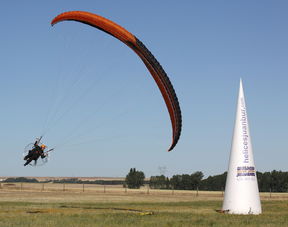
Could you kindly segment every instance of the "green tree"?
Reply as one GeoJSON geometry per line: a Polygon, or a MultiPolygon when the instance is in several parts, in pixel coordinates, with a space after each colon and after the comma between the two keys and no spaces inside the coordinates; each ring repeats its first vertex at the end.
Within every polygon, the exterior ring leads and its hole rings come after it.
{"type": "Polygon", "coordinates": [[[224,190],[226,182],[227,172],[223,172],[225,173],[218,175],[210,176],[207,178],[201,181],[201,183],[199,188],[200,190],[215,191],[220,191],[224,190]]]}
{"type": "Polygon", "coordinates": [[[159,176],[151,176],[149,183],[150,188],[155,189],[169,189],[170,187],[169,178],[167,178],[163,175],[159,176]]]}
{"type": "Polygon", "coordinates": [[[202,179],[204,175],[201,171],[198,171],[194,172],[194,173],[190,175],[190,179],[191,189],[194,190],[198,189],[200,185],[202,179]]]}
{"type": "Polygon", "coordinates": [[[196,190],[199,186],[203,177],[204,176],[202,172],[198,171],[190,175],[189,174],[175,175],[170,179],[170,183],[172,187],[172,188],[176,189],[185,190],[196,190]]]}
{"type": "Polygon", "coordinates": [[[129,188],[139,189],[140,187],[144,185],[145,174],[141,171],[137,171],[136,168],[131,168],[129,172],[126,177],[125,182],[125,183],[128,187],[129,188]]]}
{"type": "Polygon", "coordinates": [[[182,176],[180,175],[173,175],[173,176],[170,180],[171,185],[173,189],[183,189],[181,188],[182,186],[182,176]]]}

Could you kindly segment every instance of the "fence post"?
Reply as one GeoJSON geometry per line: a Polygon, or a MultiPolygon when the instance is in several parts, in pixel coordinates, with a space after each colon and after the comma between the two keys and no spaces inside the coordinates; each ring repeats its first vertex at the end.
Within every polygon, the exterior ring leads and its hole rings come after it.
{"type": "Polygon", "coordinates": [[[0,183],[0,189],[2,189],[2,183],[0,183]]]}
{"type": "Polygon", "coordinates": [[[272,198],[272,189],[270,187],[270,198],[272,198]]]}
{"type": "Polygon", "coordinates": [[[197,186],[196,197],[198,197],[199,193],[199,188],[197,186]]]}
{"type": "Polygon", "coordinates": [[[149,184],[147,187],[147,194],[149,194],[149,184]]]}
{"type": "Polygon", "coordinates": [[[84,185],[83,183],[83,188],[82,192],[84,192],[84,185]]]}
{"type": "Polygon", "coordinates": [[[44,182],[42,185],[41,191],[44,191],[44,182]]]}

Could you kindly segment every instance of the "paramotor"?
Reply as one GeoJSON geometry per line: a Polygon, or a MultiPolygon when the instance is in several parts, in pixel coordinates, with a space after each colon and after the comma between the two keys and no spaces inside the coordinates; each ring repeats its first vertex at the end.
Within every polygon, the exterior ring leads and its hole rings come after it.
{"type": "Polygon", "coordinates": [[[23,165],[25,166],[29,164],[29,165],[34,166],[41,166],[47,163],[49,159],[50,152],[54,150],[54,148],[50,149],[48,149],[48,147],[40,142],[40,141],[42,137],[41,136],[39,140],[38,138],[35,143],[29,143],[29,144],[25,146],[23,153],[23,159],[27,162],[23,165]],[[39,153],[39,149],[42,149],[41,153],[40,151],[39,153]]]}

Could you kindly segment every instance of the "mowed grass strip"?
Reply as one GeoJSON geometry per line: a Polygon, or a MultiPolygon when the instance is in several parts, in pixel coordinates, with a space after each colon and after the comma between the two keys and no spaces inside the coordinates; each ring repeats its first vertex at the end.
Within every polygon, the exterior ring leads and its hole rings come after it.
{"type": "Polygon", "coordinates": [[[128,190],[127,192],[122,188],[117,188],[113,187],[113,190],[107,187],[105,192],[89,185],[89,190],[82,192],[80,185],[65,185],[65,191],[63,191],[63,185],[45,185],[45,190],[41,190],[41,185],[37,184],[21,184],[16,185],[4,187],[0,190],[0,227],[35,226],[40,227],[53,226],[78,226],[99,226],[103,227],[110,226],[137,226],[135,227],[150,226],[213,226],[288,226],[288,193],[261,193],[263,214],[254,216],[220,214],[214,211],[221,208],[223,197],[222,192],[205,192],[199,191],[198,197],[195,191],[147,190],[147,188],[140,190],[128,190]]]}
{"type": "Polygon", "coordinates": [[[79,227],[94,226],[135,226],[139,227],[144,226],[174,226],[178,227],[183,226],[288,226],[288,210],[287,201],[265,201],[262,203],[263,211],[263,215],[236,215],[220,214],[214,211],[221,207],[222,201],[202,200],[204,201],[172,202],[78,202],[33,202],[22,202],[12,201],[0,202],[0,226],[6,227],[29,226],[39,226],[43,227],[48,226],[62,226],[75,226],[79,227]]]}

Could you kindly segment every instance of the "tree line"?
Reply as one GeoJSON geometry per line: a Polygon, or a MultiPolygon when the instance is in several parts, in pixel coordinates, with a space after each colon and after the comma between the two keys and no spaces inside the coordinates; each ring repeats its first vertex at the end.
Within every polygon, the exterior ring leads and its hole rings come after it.
{"type": "MultiPolygon", "coordinates": [[[[200,170],[191,174],[174,175],[170,178],[163,176],[165,175],[155,176],[151,176],[149,182],[149,187],[152,189],[159,189],[192,190],[218,191],[224,191],[226,182],[227,172],[219,175],[210,176],[203,180],[204,175],[200,170]]],[[[284,172],[274,170],[270,172],[257,172],[258,187],[260,192],[288,192],[288,172],[284,172]]],[[[129,173],[126,177],[126,181],[128,188],[138,188],[144,185],[144,181],[143,175],[145,176],[143,172],[140,175],[143,182],[139,184],[139,179],[137,180],[137,184],[133,184],[133,178],[130,176],[134,173],[141,172],[131,168],[129,173]]]]}
{"type": "MultiPolygon", "coordinates": [[[[149,180],[145,180],[145,176],[144,172],[140,171],[135,168],[131,168],[129,172],[126,176],[125,180],[105,180],[85,181],[75,178],[70,178],[58,180],[43,181],[39,182],[37,179],[31,178],[20,177],[14,178],[8,178],[1,182],[18,182],[41,183],[68,183],[89,184],[112,185],[123,185],[123,187],[132,188],[139,188],[144,185],[148,185],[152,189],[159,189],[192,190],[219,191],[225,190],[225,186],[226,182],[227,172],[218,175],[210,176],[204,179],[204,174],[200,171],[195,172],[191,174],[182,174],[174,175],[170,178],[163,175],[155,176],[151,176],[149,180]]],[[[259,189],[260,192],[288,192],[288,172],[278,171],[274,170],[270,172],[257,172],[257,177],[259,189]]]]}

